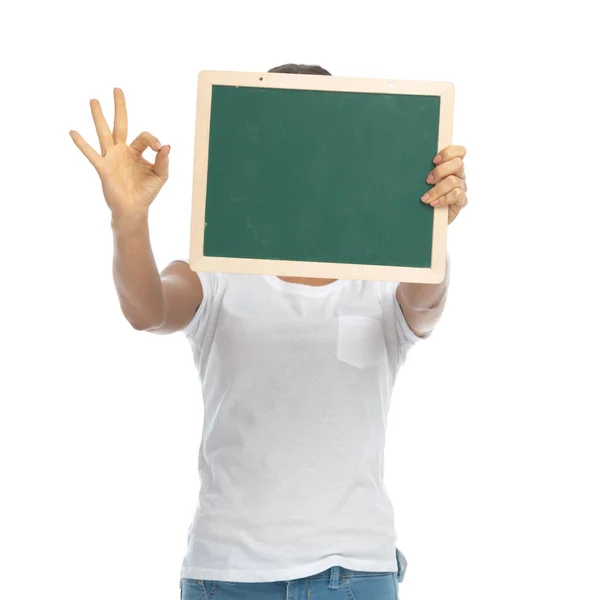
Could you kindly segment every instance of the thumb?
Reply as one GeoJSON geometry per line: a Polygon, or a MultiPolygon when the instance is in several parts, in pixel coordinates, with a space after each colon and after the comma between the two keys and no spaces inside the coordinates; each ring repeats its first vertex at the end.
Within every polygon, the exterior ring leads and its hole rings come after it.
{"type": "Polygon", "coordinates": [[[153,170],[156,175],[162,178],[167,178],[168,176],[169,157],[171,146],[169,145],[164,145],[158,152],[156,156],[154,165],[153,166],[153,170]]]}

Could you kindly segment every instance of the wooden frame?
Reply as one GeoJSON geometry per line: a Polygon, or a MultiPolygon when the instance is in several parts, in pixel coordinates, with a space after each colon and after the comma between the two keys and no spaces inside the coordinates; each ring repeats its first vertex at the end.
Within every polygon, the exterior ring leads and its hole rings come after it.
{"type": "Polygon", "coordinates": [[[454,106],[454,87],[452,83],[443,82],[337,77],[314,75],[220,71],[200,71],[198,78],[198,87],[190,242],[190,266],[194,271],[225,272],[278,275],[282,276],[438,283],[445,278],[448,206],[434,208],[432,247],[432,268],[423,268],[294,261],[208,257],[203,255],[206,192],[208,169],[208,155],[212,89],[213,85],[313,90],[360,92],[413,95],[428,95],[440,97],[440,114],[438,144],[438,151],[451,144],[454,106]]]}

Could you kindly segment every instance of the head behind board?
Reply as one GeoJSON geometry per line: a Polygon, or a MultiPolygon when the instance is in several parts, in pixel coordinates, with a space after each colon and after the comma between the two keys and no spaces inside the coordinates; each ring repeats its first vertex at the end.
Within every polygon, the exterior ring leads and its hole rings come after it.
{"type": "MultiPolygon", "coordinates": [[[[310,65],[289,63],[270,69],[269,72],[274,73],[298,74],[317,75],[326,75],[331,76],[331,73],[317,65],[310,65]]],[[[286,282],[311,285],[316,286],[326,285],[336,280],[305,277],[285,277],[278,276],[278,278],[286,282]]]]}
{"type": "Polygon", "coordinates": [[[331,73],[317,65],[310,65],[289,63],[287,64],[272,68],[267,72],[274,73],[300,74],[317,75],[326,75],[331,76],[331,73]]]}

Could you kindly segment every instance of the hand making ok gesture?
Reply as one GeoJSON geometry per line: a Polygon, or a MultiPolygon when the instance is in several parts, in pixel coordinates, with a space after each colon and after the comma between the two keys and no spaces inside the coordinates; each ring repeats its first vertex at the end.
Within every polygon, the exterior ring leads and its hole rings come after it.
{"type": "Polygon", "coordinates": [[[69,131],[74,142],[81,151],[95,168],[101,180],[104,195],[112,215],[113,222],[147,215],[149,207],[168,178],[168,158],[171,146],[162,146],[156,137],[147,132],[141,133],[131,144],[127,145],[128,124],[125,98],[121,89],[114,88],[115,111],[114,126],[112,133],[105,119],[98,100],[92,99],[90,103],[92,114],[99,139],[101,151],[101,156],[87,143],[77,131],[69,131]],[[144,159],[141,154],[149,147],[158,152],[154,164],[144,159]]]}

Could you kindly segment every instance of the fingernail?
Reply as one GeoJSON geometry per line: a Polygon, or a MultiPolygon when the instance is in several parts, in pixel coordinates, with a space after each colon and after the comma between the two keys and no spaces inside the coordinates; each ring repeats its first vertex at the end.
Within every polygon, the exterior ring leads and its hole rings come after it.
{"type": "Polygon", "coordinates": [[[421,197],[422,201],[426,202],[430,197],[430,195],[431,194],[427,193],[421,197]]]}
{"type": "Polygon", "coordinates": [[[162,148],[162,145],[158,142],[156,142],[154,146],[154,149],[158,151],[162,148]]]}
{"type": "Polygon", "coordinates": [[[434,180],[434,178],[433,174],[431,174],[427,177],[426,182],[432,184],[434,180]]]}
{"type": "Polygon", "coordinates": [[[431,202],[430,205],[433,206],[434,206],[438,204],[439,200],[435,200],[431,202]]]}
{"type": "Polygon", "coordinates": [[[433,160],[433,162],[437,164],[437,163],[441,162],[442,158],[441,154],[437,154],[433,160]]]}

